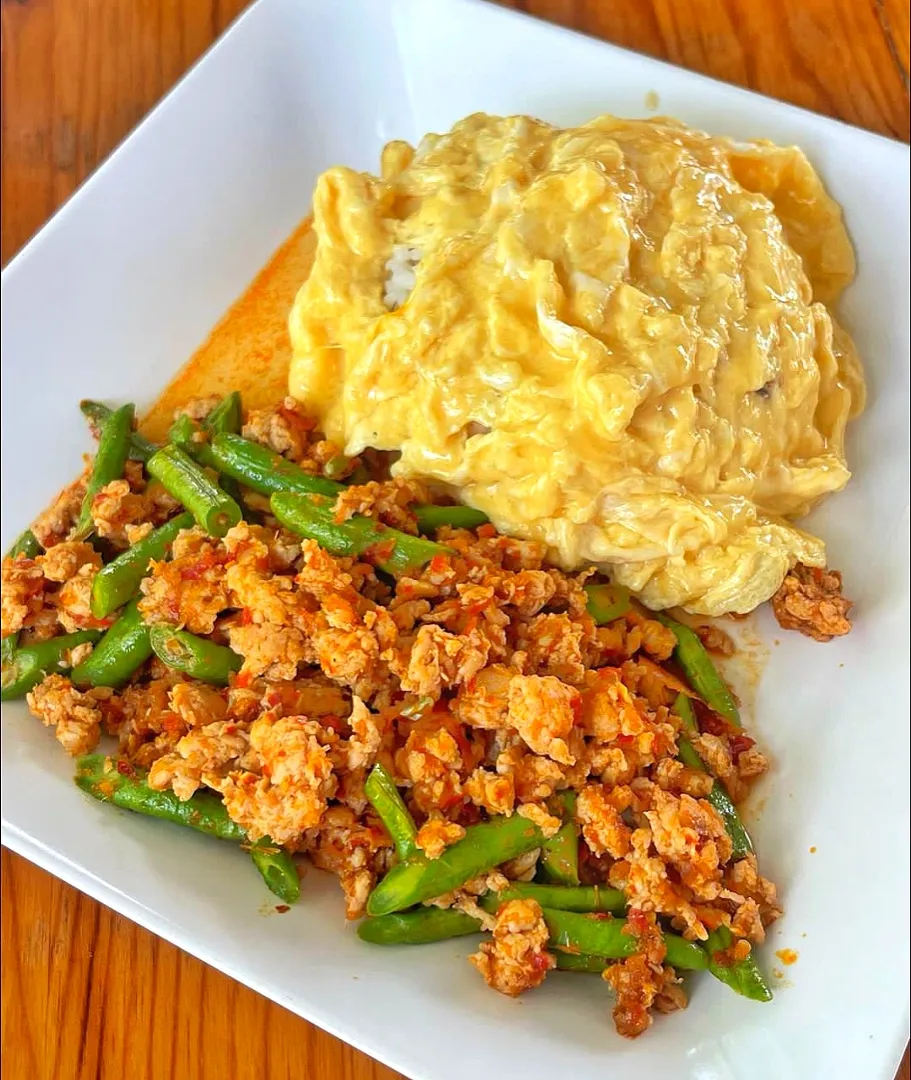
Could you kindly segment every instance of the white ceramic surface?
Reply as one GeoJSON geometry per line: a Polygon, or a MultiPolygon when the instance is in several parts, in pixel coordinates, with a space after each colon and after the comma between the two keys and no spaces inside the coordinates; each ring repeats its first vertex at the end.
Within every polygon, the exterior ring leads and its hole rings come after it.
{"type": "MultiPolygon", "coordinates": [[[[88,442],[76,402],[84,395],[148,404],[304,213],[316,173],[335,162],[375,168],[381,145],[391,137],[416,138],[474,111],[532,113],[555,122],[578,122],[600,112],[644,116],[650,91],[660,98],[660,110],[717,133],[797,143],[808,152],[845,208],[861,271],[842,308],[867,364],[871,401],[848,441],[857,478],[814,519],[857,602],[857,624],[849,638],[823,647],[791,634],[772,653],[755,703],[755,727],[777,766],[759,793],[766,806],[754,828],[765,871],[780,884],[787,915],[771,932],[763,961],[771,968],[775,949],[794,948],[801,954],[770,1006],[750,1005],[707,977],[697,982],[688,1011],[658,1021],[644,1038],[629,1044],[613,1034],[606,990],[589,977],[550,978],[545,989],[514,1002],[489,991],[464,959],[472,939],[398,952],[363,946],[344,923],[336,884],[311,870],[300,906],[282,917],[263,917],[262,885],[236,850],[90,802],[71,787],[71,763],[22,706],[2,708],[2,842],[157,933],[416,1079],[451,1080],[474,1076],[634,1080],[891,1080],[908,1032],[909,588],[909,148],[472,0],[260,1],[231,30],[4,272],[2,290],[2,542],[6,544],[70,477],[88,442]]],[[[767,640],[782,636],[765,616],[758,623],[767,640]]]]}

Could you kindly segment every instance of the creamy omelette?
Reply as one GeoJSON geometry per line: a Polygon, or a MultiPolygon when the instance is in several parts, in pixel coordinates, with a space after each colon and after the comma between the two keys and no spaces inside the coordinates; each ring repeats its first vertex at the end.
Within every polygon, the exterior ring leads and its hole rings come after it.
{"type": "Polygon", "coordinates": [[[356,454],[369,447],[401,452],[394,473],[431,479],[488,516],[505,533],[546,541],[556,562],[567,569],[596,563],[654,608],[677,606],[708,615],[749,611],[774,593],[792,564],[824,565],[824,544],[790,523],[850,478],[844,455],[844,426],[864,405],[863,375],[852,343],[830,310],[854,272],[854,257],[839,210],[799,150],[709,137],[671,120],[624,121],[607,115],[578,128],[560,129],[529,118],[474,115],[413,148],[399,141],[384,148],[381,177],[334,167],[320,177],[314,197],[315,263],[292,308],[290,390],[317,413],[328,436],[356,454]]]}

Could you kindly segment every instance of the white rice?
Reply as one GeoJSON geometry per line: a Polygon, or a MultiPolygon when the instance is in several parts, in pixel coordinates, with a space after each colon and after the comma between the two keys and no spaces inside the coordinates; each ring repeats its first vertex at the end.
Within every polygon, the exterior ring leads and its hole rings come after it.
{"type": "Polygon", "coordinates": [[[389,310],[394,310],[402,306],[407,300],[416,283],[416,268],[421,256],[420,251],[416,248],[405,245],[394,245],[391,255],[386,264],[387,275],[384,292],[384,303],[389,310]]]}

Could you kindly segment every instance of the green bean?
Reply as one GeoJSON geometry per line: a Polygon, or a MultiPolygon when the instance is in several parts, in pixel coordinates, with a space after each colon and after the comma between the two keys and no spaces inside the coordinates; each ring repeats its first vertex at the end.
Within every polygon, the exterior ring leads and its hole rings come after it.
{"type": "Polygon", "coordinates": [[[677,640],[674,657],[684,672],[692,687],[711,709],[725,717],[737,727],[741,726],[739,711],[729,688],[715,667],[697,634],[690,628],[674,621],[660,612],[655,616],[673,632],[677,640]]]}
{"type": "MultiPolygon", "coordinates": [[[[80,402],[80,409],[98,433],[107,419],[114,412],[109,407],[101,403],[86,399],[80,402]]],[[[144,463],[160,448],[134,431],[131,435],[129,451],[130,460],[137,460],[144,463]]]]}
{"type": "MultiPolygon", "coordinates": [[[[741,819],[736,807],[723,784],[718,778],[714,778],[712,788],[707,798],[722,819],[732,844],[732,857],[740,859],[753,852],[754,848],[749,834],[741,819]]],[[[681,734],[678,738],[678,757],[689,768],[703,772],[707,771],[702,759],[686,735],[681,734]]],[[[698,726],[692,706],[686,695],[679,694],[674,704],[674,712],[680,717],[684,730],[690,734],[698,734],[698,726]]]]}
{"type": "Polygon", "coordinates": [[[563,971],[593,973],[602,973],[612,962],[602,957],[579,953],[572,953],[557,949],[552,954],[556,960],[556,968],[563,971]]]}
{"type": "Polygon", "coordinates": [[[2,670],[2,688],[0,700],[9,701],[23,697],[48,674],[66,672],[70,667],[65,663],[63,654],[79,645],[89,642],[94,643],[101,637],[101,632],[96,630],[85,630],[56,637],[15,650],[8,662],[4,662],[2,670]]]}
{"type": "Polygon", "coordinates": [[[358,936],[364,941],[381,945],[419,945],[481,932],[481,925],[478,919],[452,908],[421,907],[410,911],[391,913],[361,920],[357,928],[358,936]]]}
{"type": "Polygon", "coordinates": [[[202,434],[202,428],[184,413],[175,419],[168,432],[168,441],[178,447],[195,461],[203,466],[217,471],[217,465],[214,459],[208,437],[202,434]]]}
{"type": "Polygon", "coordinates": [[[631,602],[629,590],[621,586],[613,584],[595,584],[584,587],[587,597],[587,610],[597,625],[604,625],[626,614],[630,608],[631,602]]]}
{"type": "Polygon", "coordinates": [[[405,860],[419,852],[415,842],[417,829],[413,819],[400,794],[393,778],[381,764],[377,763],[371,771],[364,785],[364,792],[392,839],[399,858],[405,860]]]}
{"type": "Polygon", "coordinates": [[[243,658],[226,646],[219,645],[209,640],[186,631],[163,625],[157,625],[149,627],[149,639],[153,652],[165,665],[198,680],[220,686],[227,686],[231,674],[239,670],[243,663],[243,658]]]}
{"type": "Polygon", "coordinates": [[[437,555],[451,554],[450,549],[421,537],[413,536],[386,527],[371,518],[355,516],[342,523],[335,523],[330,503],[303,495],[290,493],[276,493],[270,499],[272,510],[279,522],[291,531],[315,540],[326,550],[332,554],[344,557],[354,557],[373,554],[377,567],[395,577],[415,572],[437,555]]]}
{"type": "Polygon", "coordinates": [[[471,507],[460,505],[446,506],[426,505],[412,507],[421,533],[428,533],[433,532],[442,527],[448,527],[460,529],[473,529],[488,522],[489,518],[482,512],[471,507]]]}
{"type": "Polygon", "coordinates": [[[508,860],[541,846],[545,838],[540,828],[518,814],[509,817],[498,817],[486,822],[468,827],[463,838],[445,849],[438,859],[431,860],[419,853],[393,867],[376,886],[368,899],[367,910],[370,915],[381,915],[405,909],[459,887],[469,880],[508,860]]]}
{"type": "Polygon", "coordinates": [[[193,828],[208,835],[227,841],[243,843],[248,839],[243,828],[230,818],[222,798],[213,792],[198,791],[187,800],[180,800],[172,790],[155,791],[146,782],[146,773],[126,763],[114,763],[103,754],[90,754],[77,759],[75,781],[80,788],[96,799],[114,804],[128,810],[193,828]]]}
{"type": "MultiPolygon", "coordinates": [[[[7,553],[5,558],[15,560],[21,556],[26,559],[33,559],[43,552],[43,549],[30,529],[22,533],[7,553]]],[[[10,663],[18,645],[19,635],[17,631],[0,638],[0,660],[4,666],[10,663]]]]}
{"type": "Polygon", "coordinates": [[[728,927],[722,925],[717,930],[710,932],[704,945],[708,958],[708,969],[715,978],[732,988],[735,992],[751,1000],[766,1002],[772,1000],[773,995],[760,970],[752,950],[744,960],[730,962],[724,954],[730,947],[734,940],[733,934],[728,927]]]}
{"type": "Polygon", "coordinates": [[[323,467],[323,473],[328,479],[333,480],[342,476],[350,466],[352,459],[344,454],[337,454],[327,461],[323,467]]]}
{"type": "Polygon", "coordinates": [[[621,913],[626,909],[626,898],[620,890],[599,886],[566,886],[531,883],[511,882],[507,889],[485,895],[485,902],[491,910],[496,910],[495,906],[514,899],[533,899],[543,908],[586,913],[604,912],[621,913]]]}
{"type": "Polygon", "coordinates": [[[99,441],[90,477],[87,484],[78,521],[69,539],[73,540],[83,540],[93,531],[92,504],[95,497],[104,486],[122,477],[129,454],[135,410],[133,404],[127,404],[113,412],[104,422],[100,432],[99,441]]]}
{"type": "Polygon", "coordinates": [[[203,421],[203,427],[212,434],[223,433],[239,434],[242,426],[242,402],[240,392],[232,391],[224,397],[206,417],[203,421]]]}
{"type": "Polygon", "coordinates": [[[238,503],[225,492],[183,451],[172,443],[156,453],[147,463],[148,472],[161,482],[166,489],[192,513],[198,525],[214,536],[222,537],[241,520],[242,512],[238,503]]]}
{"type": "Polygon", "coordinates": [[[561,805],[564,822],[556,834],[545,841],[539,858],[538,867],[545,880],[563,885],[578,886],[580,882],[578,831],[575,818],[576,792],[567,791],[554,798],[561,805]]]}
{"type": "Polygon", "coordinates": [[[295,904],[300,898],[300,880],[294,860],[290,854],[267,838],[262,838],[250,847],[250,853],[255,866],[261,875],[269,890],[287,904],[295,904]]]}
{"type": "Polygon", "coordinates": [[[105,686],[116,688],[123,686],[133,674],[152,654],[149,631],[138,610],[138,599],[134,599],[125,607],[117,620],[107,631],[98,643],[90,657],[72,670],[71,681],[78,687],[90,687],[105,686]]]}
{"type": "Polygon", "coordinates": [[[100,570],[94,579],[91,597],[91,610],[95,618],[103,618],[130,600],[138,591],[141,580],[145,577],[152,561],[158,561],[165,557],[179,532],[192,527],[194,520],[191,514],[184,512],[151,532],[118,556],[100,570]]]}
{"type": "MultiPolygon", "coordinates": [[[[546,908],[542,911],[549,931],[551,947],[574,953],[581,953],[613,959],[622,959],[636,953],[639,948],[639,939],[625,930],[626,922],[622,919],[606,918],[546,908]]],[[[702,970],[708,966],[708,955],[698,946],[670,932],[663,935],[666,948],[666,963],[681,970],[702,970]]]]}
{"type": "Polygon", "coordinates": [[[220,472],[259,493],[267,496],[279,492],[295,492],[301,494],[319,494],[331,497],[337,496],[344,489],[344,485],[306,472],[298,466],[260,444],[228,432],[220,432],[213,437],[211,447],[213,458],[220,472]]]}

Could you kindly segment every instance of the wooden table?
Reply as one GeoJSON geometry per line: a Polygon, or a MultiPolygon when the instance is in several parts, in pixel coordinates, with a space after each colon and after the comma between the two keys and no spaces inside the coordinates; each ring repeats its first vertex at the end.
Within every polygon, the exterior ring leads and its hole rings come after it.
{"type": "MultiPolygon", "coordinates": [[[[209,1080],[304,1080],[395,1080],[396,1074],[3,850],[2,855],[2,1053],[6,1080],[209,1080]]],[[[225,28],[245,5],[244,0],[2,0],[2,260],[5,264],[225,28]]],[[[909,0],[559,0],[515,0],[513,6],[661,58],[906,141],[909,137],[909,0]]],[[[910,1080],[907,1053],[898,1077],[910,1080]]]]}

